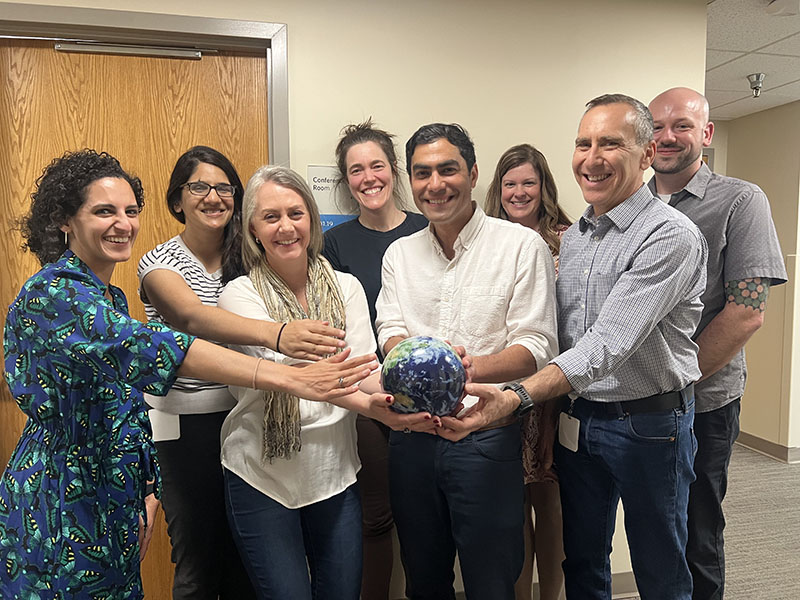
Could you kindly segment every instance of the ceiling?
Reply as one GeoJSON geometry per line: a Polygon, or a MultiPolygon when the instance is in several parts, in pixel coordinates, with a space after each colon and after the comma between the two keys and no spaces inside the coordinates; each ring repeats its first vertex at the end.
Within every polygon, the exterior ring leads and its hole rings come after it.
{"type": "Polygon", "coordinates": [[[707,43],[705,92],[710,104],[712,118],[719,120],[732,119],[781,105],[800,100],[800,14],[781,16],[769,14],[768,10],[789,6],[800,11],[800,0],[708,0],[707,43]],[[764,73],[765,77],[760,97],[754,99],[746,76],[752,73],[764,73]]]}

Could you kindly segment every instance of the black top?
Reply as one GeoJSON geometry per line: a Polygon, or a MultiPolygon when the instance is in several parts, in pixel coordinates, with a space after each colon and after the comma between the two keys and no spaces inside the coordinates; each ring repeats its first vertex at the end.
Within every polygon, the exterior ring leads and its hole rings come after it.
{"type": "Polygon", "coordinates": [[[372,326],[377,339],[375,324],[376,316],[375,304],[381,288],[381,267],[384,254],[389,245],[398,239],[414,233],[428,226],[428,220],[420,214],[404,211],[407,217],[398,227],[385,232],[372,230],[365,227],[356,219],[341,224],[325,232],[323,254],[330,262],[334,269],[354,275],[361,283],[365,291],[369,307],[372,326]]]}

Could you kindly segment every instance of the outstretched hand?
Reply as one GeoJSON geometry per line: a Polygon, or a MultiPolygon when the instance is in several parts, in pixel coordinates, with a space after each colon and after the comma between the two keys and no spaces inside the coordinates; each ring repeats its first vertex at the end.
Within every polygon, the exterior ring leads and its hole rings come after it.
{"type": "Polygon", "coordinates": [[[367,416],[378,420],[396,431],[409,431],[435,433],[436,424],[440,423],[439,418],[433,416],[427,412],[404,414],[394,411],[391,407],[394,403],[394,397],[384,392],[369,394],[367,416]]]}
{"type": "Polygon", "coordinates": [[[370,375],[372,371],[379,366],[375,354],[370,354],[348,359],[351,349],[347,348],[340,353],[326,359],[313,363],[308,363],[297,365],[289,385],[289,391],[293,394],[308,400],[319,401],[327,401],[354,393],[358,390],[358,383],[370,375]]]}
{"type": "Polygon", "coordinates": [[[452,416],[441,418],[442,426],[436,429],[437,435],[452,441],[459,441],[471,433],[511,414],[519,405],[520,401],[518,396],[510,390],[504,392],[495,386],[482,384],[468,383],[465,389],[466,393],[478,397],[479,401],[458,417],[452,416]]]}
{"type": "Polygon", "coordinates": [[[322,359],[326,356],[333,354],[336,350],[345,346],[344,338],[345,332],[329,326],[329,322],[305,319],[289,321],[283,328],[276,350],[293,358],[317,361],[322,359]]]}

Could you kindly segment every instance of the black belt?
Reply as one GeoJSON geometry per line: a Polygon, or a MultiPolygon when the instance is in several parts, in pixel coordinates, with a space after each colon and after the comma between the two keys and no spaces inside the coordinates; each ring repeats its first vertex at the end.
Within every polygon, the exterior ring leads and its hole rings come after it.
{"type": "Polygon", "coordinates": [[[636,414],[662,412],[676,408],[685,407],[682,392],[689,391],[692,396],[693,383],[682,390],[663,393],[644,398],[626,401],[616,402],[596,402],[581,398],[576,399],[589,403],[593,407],[597,408],[608,414],[616,416],[621,416],[625,414],[636,414]]]}

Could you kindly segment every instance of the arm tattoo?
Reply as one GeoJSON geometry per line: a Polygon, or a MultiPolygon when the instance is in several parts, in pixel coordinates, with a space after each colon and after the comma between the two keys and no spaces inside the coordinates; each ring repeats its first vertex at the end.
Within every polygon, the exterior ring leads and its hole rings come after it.
{"type": "Polygon", "coordinates": [[[749,278],[742,280],[733,280],[726,283],[725,287],[725,291],[727,302],[748,307],[763,313],[766,307],[766,302],[770,285],[769,279],[763,278],[749,278]]]}

